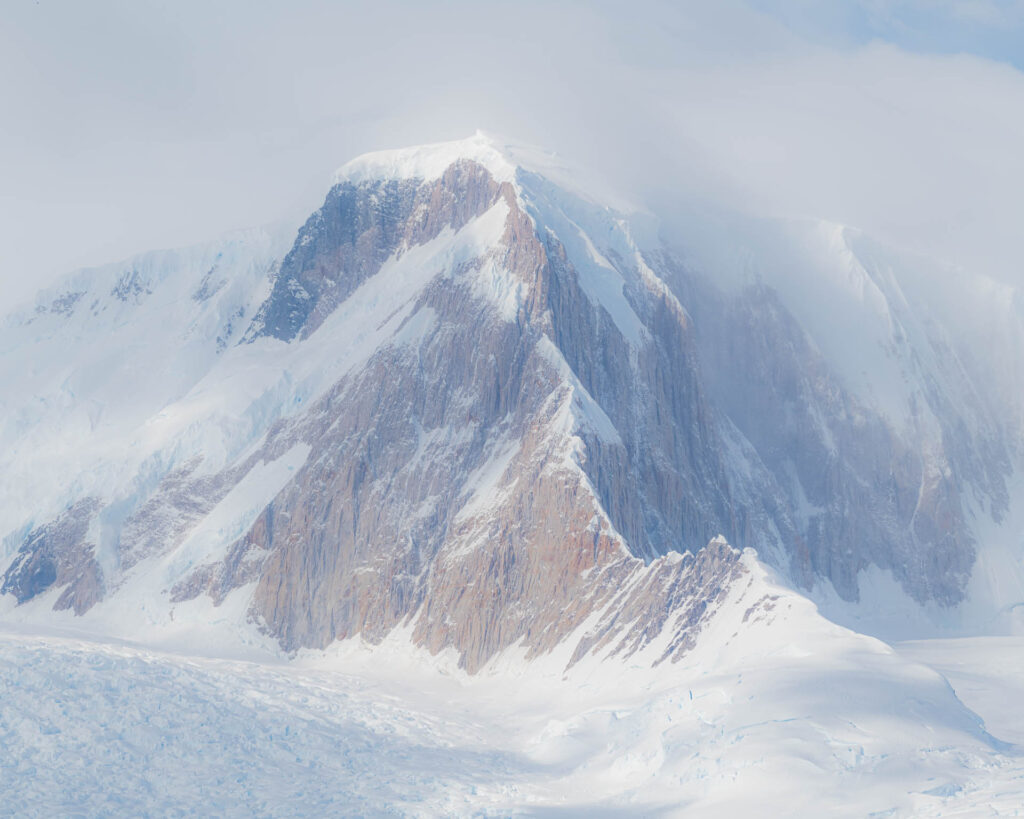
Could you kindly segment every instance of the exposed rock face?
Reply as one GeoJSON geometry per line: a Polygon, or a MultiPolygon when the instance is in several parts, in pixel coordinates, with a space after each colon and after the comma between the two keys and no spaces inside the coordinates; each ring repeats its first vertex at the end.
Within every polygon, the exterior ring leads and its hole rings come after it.
{"type": "MultiPolygon", "coordinates": [[[[533,656],[574,639],[574,662],[594,651],[629,655],[663,637],[663,660],[681,657],[744,568],[729,546],[752,547],[805,588],[825,579],[848,601],[858,597],[858,572],[873,565],[889,570],[918,601],[959,602],[975,559],[966,493],[983,496],[996,518],[1007,509],[1005,431],[983,404],[969,419],[959,397],[975,388],[964,366],[941,378],[922,368],[910,423],[901,425],[851,390],[775,292],[763,284],[728,293],[666,252],[641,252],[620,215],[561,190],[539,175],[497,173],[486,164],[463,156],[432,176],[343,177],[302,229],[258,309],[225,311],[226,327],[254,315],[226,377],[241,383],[278,359],[337,344],[349,352],[307,396],[297,368],[259,387],[246,411],[256,432],[247,450],[208,471],[201,456],[176,460],[133,500],[116,533],[118,577],[104,580],[84,535],[99,503],[91,500],[28,535],[2,586],[23,602],[55,584],[68,586],[66,605],[84,611],[109,589],[156,562],[172,573],[165,587],[171,604],[209,595],[217,605],[241,587],[251,590],[250,617],[289,651],[359,635],[375,643],[401,625],[433,652],[453,647],[471,671],[513,645],[533,656]],[[232,492],[298,447],[309,456],[270,488],[255,509],[212,556],[172,559],[204,520],[230,513],[232,492]]],[[[204,306],[232,287],[214,264],[187,289],[190,301],[204,306]]],[[[128,275],[119,300],[153,296],[128,275]]],[[[910,318],[895,316],[893,339],[911,335],[910,318]]],[[[202,392],[179,412],[186,420],[207,397],[202,392]]]]}
{"type": "MultiPolygon", "coordinates": [[[[709,539],[733,514],[721,448],[702,397],[684,313],[672,295],[644,284],[635,270],[624,269],[635,290],[637,338],[627,338],[604,306],[593,302],[580,284],[579,273],[557,235],[543,236],[511,184],[497,185],[481,165],[456,163],[434,184],[392,183],[357,191],[362,203],[386,203],[370,214],[352,208],[357,192],[344,184],[331,192],[322,212],[309,221],[261,313],[265,326],[295,334],[316,324],[325,299],[343,298],[384,262],[388,248],[426,242],[445,227],[458,229],[502,202],[506,212],[501,242],[451,275],[439,276],[425,288],[404,326],[422,327],[409,343],[388,345],[281,434],[307,441],[317,455],[288,486],[222,567],[204,567],[174,592],[180,597],[222,588],[227,577],[245,583],[262,567],[251,611],[288,648],[318,646],[359,633],[374,642],[411,617],[416,639],[434,650],[455,646],[471,670],[520,640],[533,652],[554,647],[619,590],[608,578],[638,583],[631,609],[670,604],[634,576],[647,571],[633,555],[651,557],[709,539]],[[480,295],[480,279],[497,276],[524,295],[510,308],[480,295]],[[305,314],[285,276],[312,296],[305,314]]],[[[684,561],[671,571],[684,575],[693,561],[684,561]]],[[[608,623],[602,645],[619,629],[608,623]]]]}
{"type": "MultiPolygon", "coordinates": [[[[1003,512],[1009,463],[1008,431],[962,417],[929,374],[910,428],[898,430],[893,420],[864,404],[846,389],[771,288],[756,284],[731,297],[722,294],[697,275],[668,262],[666,276],[684,295],[694,318],[704,384],[717,414],[727,416],[754,448],[771,485],[761,491],[785,498],[793,529],[780,528],[791,575],[809,586],[818,578],[827,578],[843,599],[858,600],[858,572],[872,565],[890,570],[906,591],[920,602],[935,601],[948,606],[962,601],[976,553],[962,501],[969,487],[989,498],[996,520],[1003,512]]],[[[948,362],[955,367],[957,359],[947,350],[948,362]]],[[[986,407],[978,401],[976,410],[985,414],[986,407]]]]}
{"type": "Polygon", "coordinates": [[[152,496],[124,522],[119,541],[121,568],[126,571],[145,558],[161,553],[169,545],[180,541],[192,526],[212,509],[229,487],[227,480],[211,477],[197,478],[194,474],[199,465],[199,459],[194,459],[165,476],[152,496]]]}
{"type": "Polygon", "coordinates": [[[386,180],[358,185],[346,183],[333,186],[324,205],[303,226],[293,248],[283,261],[271,294],[246,334],[248,339],[266,335],[289,341],[301,333],[307,337],[324,319],[395,252],[404,247],[423,244],[447,227],[457,229],[495,204],[500,188],[481,166],[470,162],[456,162],[435,183],[424,185],[417,180],[386,180]]]}
{"type": "MultiPolygon", "coordinates": [[[[661,656],[655,662],[676,661],[695,645],[697,636],[730,590],[746,571],[739,559],[739,553],[718,536],[695,555],[674,553],[657,559],[642,569],[627,561],[611,566],[596,582],[596,597],[604,606],[596,626],[585,634],[577,645],[572,662],[576,662],[590,652],[601,652],[611,647],[610,653],[629,655],[644,648],[655,639],[667,634],[670,638],[661,656]]],[[[573,605],[580,609],[589,608],[589,600],[584,598],[573,605]]]]}
{"type": "Polygon", "coordinates": [[[88,542],[90,523],[100,504],[94,499],[87,499],[73,506],[54,521],[31,531],[26,537],[14,561],[4,574],[0,593],[13,594],[21,604],[54,587],[65,588],[53,606],[54,610],[72,609],[79,615],[87,611],[102,598],[104,590],[102,570],[94,557],[95,544],[88,542]]]}

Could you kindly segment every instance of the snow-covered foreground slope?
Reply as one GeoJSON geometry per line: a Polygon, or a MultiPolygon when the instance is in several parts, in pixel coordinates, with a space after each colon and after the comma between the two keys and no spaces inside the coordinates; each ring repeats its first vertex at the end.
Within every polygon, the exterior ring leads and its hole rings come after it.
{"type": "Polygon", "coordinates": [[[900,655],[910,660],[931,666],[947,678],[961,700],[981,717],[990,731],[1006,741],[1024,746],[1024,636],[980,637],[920,640],[894,644],[900,655]]]}
{"type": "Polygon", "coordinates": [[[591,659],[564,673],[564,655],[526,663],[515,650],[503,653],[478,675],[465,675],[454,656],[411,652],[405,634],[373,647],[354,640],[286,662],[254,648],[249,661],[183,654],[126,643],[97,643],[64,633],[45,635],[6,630],[0,636],[0,734],[5,744],[0,779],[6,810],[19,815],[182,813],[305,815],[431,815],[940,816],[1015,815],[1024,802],[1024,759],[1017,748],[991,737],[938,673],[903,659],[886,645],[827,623],[807,600],[777,585],[748,552],[748,580],[721,603],[713,624],[683,661],[650,668],[641,656],[626,662],[591,659]]]}

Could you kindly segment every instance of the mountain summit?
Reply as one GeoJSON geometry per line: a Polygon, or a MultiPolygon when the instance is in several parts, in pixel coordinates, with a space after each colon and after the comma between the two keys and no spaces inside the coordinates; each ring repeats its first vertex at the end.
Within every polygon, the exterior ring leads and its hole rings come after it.
{"type": "Polygon", "coordinates": [[[958,691],[979,704],[995,737],[941,674],[908,658],[949,641],[891,646],[864,634],[1007,633],[1023,611],[1020,458],[1024,324],[1019,294],[962,272],[950,276],[837,225],[743,220],[637,237],[634,214],[612,205],[551,160],[478,135],[462,142],[367,155],[342,167],[318,210],[296,231],[246,231],[197,248],[152,253],[74,275],[0,322],[0,676],[6,695],[0,719],[13,765],[0,766],[0,787],[17,812],[221,812],[508,815],[545,809],[691,815],[936,815],[1017,809],[1022,771],[1006,686],[989,702],[981,684],[1020,642],[956,641],[954,673],[963,675],[962,651],[979,661],[958,691]]]}
{"type": "MultiPolygon", "coordinates": [[[[531,657],[567,647],[570,663],[594,652],[628,656],[658,645],[651,662],[679,658],[763,566],[735,549],[751,548],[792,583],[856,613],[864,583],[886,577],[897,607],[965,612],[979,577],[979,535],[1017,509],[1011,490],[1016,432],[999,402],[1006,400],[934,301],[906,299],[915,280],[854,234],[791,226],[744,238],[753,267],[702,266],[677,243],[640,246],[629,216],[558,182],[493,139],[479,134],[465,141],[365,155],[343,166],[323,202],[290,243],[257,232],[191,251],[154,254],[74,276],[29,312],[8,316],[1,333],[8,360],[37,362],[5,400],[5,559],[0,598],[15,617],[48,618],[52,608],[108,625],[130,611],[137,627],[159,629],[219,610],[235,630],[255,628],[290,653],[361,635],[373,644],[398,631],[434,653],[451,648],[470,672],[515,646],[531,657]],[[863,342],[855,355],[838,343],[829,322],[863,342]],[[865,376],[851,359],[879,363],[865,376]]],[[[1002,592],[1010,603],[1024,586],[1009,581],[1002,592]]]]}

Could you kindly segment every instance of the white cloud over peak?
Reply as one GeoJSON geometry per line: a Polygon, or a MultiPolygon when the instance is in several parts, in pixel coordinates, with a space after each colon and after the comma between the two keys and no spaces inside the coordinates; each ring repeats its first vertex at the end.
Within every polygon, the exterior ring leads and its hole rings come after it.
{"type": "Polygon", "coordinates": [[[1015,257],[1024,175],[1024,74],[1014,67],[1013,34],[1024,26],[1021,3],[949,2],[937,7],[914,0],[837,4],[809,1],[696,3],[643,2],[628,9],[606,2],[272,4],[183,2],[168,6],[25,2],[12,5],[0,25],[0,75],[18,80],[0,85],[5,127],[0,132],[0,245],[4,250],[0,282],[7,300],[26,297],[44,279],[80,264],[97,263],[151,247],[185,244],[228,229],[307,213],[319,203],[334,167],[362,151],[462,137],[481,127],[551,148],[608,177],[617,187],[656,199],[697,198],[759,212],[826,218],[855,225],[891,241],[1016,281],[1023,277],[1015,257]]]}

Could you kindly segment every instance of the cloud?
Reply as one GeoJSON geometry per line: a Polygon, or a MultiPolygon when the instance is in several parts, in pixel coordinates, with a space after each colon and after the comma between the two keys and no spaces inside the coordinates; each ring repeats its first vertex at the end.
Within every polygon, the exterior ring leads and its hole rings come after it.
{"type": "Polygon", "coordinates": [[[480,127],[551,148],[656,202],[687,196],[761,212],[816,216],[858,225],[884,238],[1009,277],[1021,275],[1014,256],[1024,174],[1019,148],[1024,120],[1024,79],[1013,66],[986,59],[988,44],[1000,58],[996,19],[1017,21],[1019,4],[949,3],[932,17],[916,2],[863,2],[842,15],[817,2],[643,2],[626,7],[611,2],[258,3],[90,4],[25,1],[11,5],[0,28],[0,75],[19,80],[0,85],[5,127],[0,130],[0,284],[5,301],[24,297],[56,272],[154,247],[186,244],[232,228],[288,217],[298,220],[319,203],[332,168],[364,150],[465,136],[480,127]],[[969,19],[976,56],[957,53],[953,21],[969,19]]]}
{"type": "Polygon", "coordinates": [[[725,196],[747,211],[824,218],[856,226],[896,244],[1017,282],[1024,278],[1017,252],[1019,225],[1024,214],[1020,192],[1024,183],[1024,156],[1018,148],[1024,139],[1024,76],[1013,69],[968,56],[912,55],[890,46],[874,45],[850,52],[802,55],[748,69],[678,74],[663,79],[676,111],[672,124],[704,165],[715,170],[715,178],[702,195],[725,196]]]}

